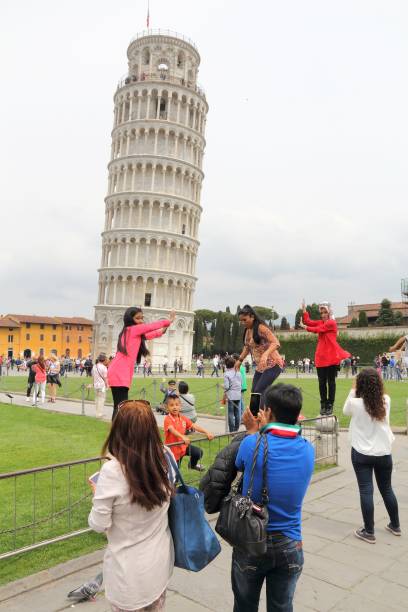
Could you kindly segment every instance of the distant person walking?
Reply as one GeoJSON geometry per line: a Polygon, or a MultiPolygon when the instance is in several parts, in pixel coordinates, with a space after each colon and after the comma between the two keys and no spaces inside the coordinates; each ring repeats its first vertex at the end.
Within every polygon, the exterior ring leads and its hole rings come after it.
{"type": "Polygon", "coordinates": [[[31,396],[32,390],[35,385],[35,371],[33,367],[37,362],[38,361],[33,358],[31,358],[27,361],[26,365],[28,372],[27,388],[26,395],[26,401],[29,402],[31,398],[31,396]]]}
{"type": "Polygon", "coordinates": [[[95,364],[92,369],[93,385],[94,386],[95,400],[96,418],[104,419],[105,413],[105,405],[106,391],[109,387],[107,375],[108,375],[108,360],[105,354],[101,353],[97,358],[95,364]]]}
{"type": "Polygon", "coordinates": [[[299,325],[309,332],[318,334],[318,341],[315,354],[315,362],[318,376],[320,399],[321,406],[320,411],[320,415],[329,415],[333,413],[336,390],[336,379],[338,372],[340,363],[345,359],[350,357],[350,353],[342,349],[337,340],[337,325],[329,302],[320,302],[319,309],[321,320],[312,320],[307,312],[304,300],[302,306],[303,315],[299,325]]]}
{"type": "Polygon", "coordinates": [[[216,354],[212,360],[213,368],[211,375],[212,378],[215,374],[216,377],[219,377],[219,372],[218,374],[219,368],[219,358],[216,354]]]}
{"type": "Polygon", "coordinates": [[[152,339],[161,336],[166,328],[172,324],[175,318],[175,312],[171,311],[168,320],[161,320],[150,323],[144,323],[144,317],[142,309],[138,307],[130,307],[125,311],[123,319],[124,324],[118,338],[117,349],[117,353],[109,365],[108,374],[108,380],[112,393],[114,405],[112,420],[116,416],[117,410],[120,403],[128,399],[129,389],[131,385],[135,366],[135,363],[139,364],[142,356],[146,358],[149,353],[146,344],[146,340],[152,339]]]}
{"type": "Polygon", "coordinates": [[[57,386],[61,386],[60,375],[60,362],[55,354],[51,354],[49,361],[47,376],[47,381],[49,385],[50,399],[51,404],[56,402],[57,386]]]}
{"type": "Polygon", "coordinates": [[[354,387],[350,392],[343,408],[343,413],[351,417],[349,432],[349,437],[351,444],[351,459],[358,483],[364,526],[354,532],[356,537],[374,545],[376,541],[374,525],[373,476],[374,472],[379,490],[389,516],[390,521],[385,528],[397,537],[401,535],[397,500],[392,488],[391,482],[393,466],[391,451],[394,436],[390,427],[390,409],[391,401],[389,396],[384,394],[383,380],[374,368],[366,368],[357,375],[354,387]]]}
{"type": "Polygon", "coordinates": [[[46,380],[47,382],[46,364],[44,358],[41,354],[37,359],[37,363],[32,366],[35,373],[35,388],[33,398],[33,406],[37,406],[37,399],[41,393],[41,403],[44,404],[45,402],[46,380]]]}
{"type": "Polygon", "coordinates": [[[251,306],[245,305],[238,313],[240,323],[244,328],[244,332],[243,337],[244,347],[238,359],[235,363],[236,370],[239,370],[242,363],[250,353],[253,361],[256,365],[252,386],[252,392],[263,394],[268,387],[275,381],[282,372],[284,361],[278,351],[280,347],[279,341],[266,324],[251,306]]]}

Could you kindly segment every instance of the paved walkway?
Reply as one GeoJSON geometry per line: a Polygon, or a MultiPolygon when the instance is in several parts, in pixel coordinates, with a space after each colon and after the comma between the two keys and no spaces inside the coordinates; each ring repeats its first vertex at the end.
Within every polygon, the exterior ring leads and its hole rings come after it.
{"type": "MultiPolygon", "coordinates": [[[[373,546],[356,539],[353,534],[354,529],[362,524],[356,483],[349,459],[349,449],[346,434],[340,435],[340,463],[345,469],[335,476],[317,479],[309,489],[304,507],[303,530],[305,557],[304,570],[298,585],[294,607],[296,612],[316,611],[325,612],[400,612],[408,609],[408,530],[408,441],[406,436],[398,435],[394,447],[394,485],[400,506],[401,523],[405,536],[398,538],[385,531],[386,515],[381,499],[376,495],[377,544],[373,546]]],[[[73,608],[64,597],[68,591],[96,574],[101,568],[102,553],[99,551],[0,589],[0,612],[55,612],[73,608]]],[[[232,597],[230,585],[231,548],[223,544],[222,552],[209,567],[197,574],[175,570],[169,589],[167,612],[226,612],[232,610],[232,597]]],[[[94,602],[75,605],[77,611],[106,612],[111,609],[101,593],[94,602]]],[[[260,610],[265,610],[264,593],[260,610]]]]}
{"type": "MultiPolygon", "coordinates": [[[[80,400],[68,400],[64,398],[57,398],[55,404],[46,401],[43,406],[40,402],[37,407],[53,412],[57,412],[80,415],[82,414],[82,404],[80,400]]],[[[198,423],[210,431],[215,434],[220,434],[225,433],[226,429],[225,419],[222,417],[203,417],[199,416],[198,423]]],[[[30,407],[32,402],[26,402],[25,395],[13,392],[13,404],[30,407]]],[[[95,404],[91,401],[85,401],[84,406],[85,415],[91,417],[95,417],[95,404]]],[[[111,421],[112,405],[105,405],[106,418],[106,423],[111,421]]],[[[0,392],[0,402],[9,403],[10,399],[4,392],[0,392]]],[[[156,419],[160,427],[163,425],[164,416],[155,412],[156,419]]]]}

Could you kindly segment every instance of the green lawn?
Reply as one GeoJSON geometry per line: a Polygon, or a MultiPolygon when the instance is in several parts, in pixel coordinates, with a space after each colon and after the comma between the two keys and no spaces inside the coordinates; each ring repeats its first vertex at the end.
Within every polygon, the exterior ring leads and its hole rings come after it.
{"type": "MultiPolygon", "coordinates": [[[[222,379],[209,378],[185,377],[190,386],[190,391],[195,394],[198,413],[217,415],[223,415],[225,409],[219,405],[222,394],[222,379]]],[[[386,389],[392,399],[391,412],[391,423],[396,426],[406,426],[406,402],[408,395],[408,382],[386,382],[386,389]]],[[[303,414],[307,417],[315,417],[319,411],[319,401],[318,384],[316,378],[288,378],[282,377],[278,381],[294,384],[302,389],[304,398],[303,414]]],[[[145,396],[154,404],[159,403],[162,397],[159,386],[163,379],[138,377],[134,379],[130,393],[131,398],[145,396]]],[[[341,426],[348,426],[349,418],[342,416],[342,406],[351,387],[351,379],[339,378],[337,382],[337,394],[335,412],[339,419],[341,426]]],[[[77,397],[81,396],[80,384],[90,384],[90,379],[75,377],[71,376],[64,380],[64,387],[58,391],[60,396],[77,397]]],[[[26,376],[7,376],[0,379],[0,390],[19,391],[24,391],[26,382],[26,376]]],[[[86,396],[93,400],[93,389],[86,389],[86,396]]],[[[112,402],[111,397],[108,391],[107,402],[112,402]]],[[[251,383],[250,377],[247,383],[251,383]]]]}
{"type": "MultiPolygon", "coordinates": [[[[99,460],[88,464],[63,468],[26,475],[13,479],[0,479],[0,553],[22,547],[82,528],[87,527],[87,518],[91,504],[91,491],[88,485],[88,477],[99,468],[99,460]],[[14,525],[18,530],[14,536],[14,525]]],[[[0,430],[2,434],[2,444],[0,448],[0,474],[8,472],[87,458],[98,457],[109,427],[109,423],[99,422],[92,418],[46,412],[39,408],[23,407],[0,403],[0,430]]],[[[63,561],[105,546],[107,541],[103,535],[90,533],[0,562],[0,584],[46,568],[63,561]]],[[[205,464],[209,465],[222,447],[228,443],[228,436],[215,439],[211,444],[208,440],[196,442],[204,451],[205,464]]],[[[189,470],[186,459],[181,467],[187,482],[197,484],[200,476],[198,472],[189,470]]]]}

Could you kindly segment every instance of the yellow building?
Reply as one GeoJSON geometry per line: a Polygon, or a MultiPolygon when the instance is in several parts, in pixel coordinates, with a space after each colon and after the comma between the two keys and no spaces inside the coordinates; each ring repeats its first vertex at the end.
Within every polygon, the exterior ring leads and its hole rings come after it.
{"type": "Polygon", "coordinates": [[[93,321],[82,317],[48,317],[44,316],[8,314],[0,318],[0,356],[7,357],[22,358],[26,355],[37,355],[42,354],[46,356],[52,353],[62,356],[66,355],[73,358],[86,356],[92,352],[92,341],[93,321]]]}

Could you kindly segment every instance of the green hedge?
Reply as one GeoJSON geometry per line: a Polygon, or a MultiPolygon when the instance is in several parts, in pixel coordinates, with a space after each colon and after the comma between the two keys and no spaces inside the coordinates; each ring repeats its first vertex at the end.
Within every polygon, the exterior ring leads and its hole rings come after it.
{"type": "MultiPolygon", "coordinates": [[[[376,355],[385,351],[399,339],[400,335],[383,335],[374,337],[360,338],[348,336],[347,334],[341,333],[337,339],[342,347],[353,355],[360,357],[360,363],[371,365],[376,355]]],[[[308,336],[299,336],[291,338],[280,338],[281,346],[281,353],[285,355],[285,358],[288,363],[292,359],[296,361],[305,357],[313,358],[315,353],[317,341],[317,336],[311,334],[308,336]]]]}

